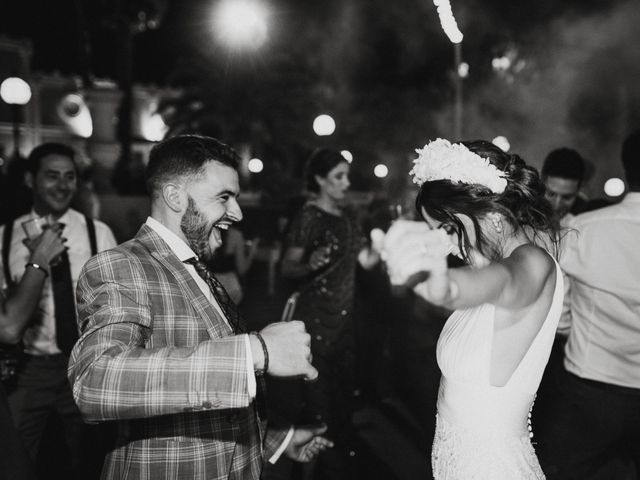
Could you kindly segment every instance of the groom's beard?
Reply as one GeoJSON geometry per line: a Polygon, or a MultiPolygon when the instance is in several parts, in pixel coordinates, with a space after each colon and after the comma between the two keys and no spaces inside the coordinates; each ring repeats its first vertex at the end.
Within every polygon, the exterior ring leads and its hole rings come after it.
{"type": "Polygon", "coordinates": [[[180,227],[190,247],[199,258],[206,262],[211,261],[215,252],[211,249],[209,241],[213,229],[216,222],[208,222],[204,215],[200,212],[191,196],[189,196],[187,208],[181,220],[180,227]]]}

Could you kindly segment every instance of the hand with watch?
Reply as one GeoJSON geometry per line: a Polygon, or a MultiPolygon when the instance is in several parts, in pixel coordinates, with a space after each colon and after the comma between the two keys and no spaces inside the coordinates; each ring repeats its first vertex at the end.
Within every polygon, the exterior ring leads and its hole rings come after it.
{"type": "Polygon", "coordinates": [[[40,235],[32,239],[26,239],[22,241],[27,247],[31,253],[26,267],[30,267],[40,271],[47,277],[49,273],[49,268],[67,248],[65,244],[66,239],[61,234],[61,230],[57,225],[53,225],[44,229],[40,235]]]}

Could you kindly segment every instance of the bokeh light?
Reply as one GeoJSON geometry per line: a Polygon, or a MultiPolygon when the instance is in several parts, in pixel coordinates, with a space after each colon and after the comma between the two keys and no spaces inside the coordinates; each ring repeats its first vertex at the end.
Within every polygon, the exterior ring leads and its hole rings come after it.
{"type": "Polygon", "coordinates": [[[511,61],[509,57],[505,55],[505,56],[493,58],[491,63],[492,65],[493,70],[498,71],[504,71],[509,69],[511,65],[511,61]]]}
{"type": "Polygon", "coordinates": [[[253,158],[251,159],[250,159],[247,166],[249,171],[252,173],[259,173],[263,171],[264,167],[264,165],[261,159],[257,158],[253,158]]]}
{"type": "Polygon", "coordinates": [[[505,136],[496,136],[492,141],[492,143],[504,151],[504,152],[508,152],[510,148],[510,144],[508,140],[505,136]]]}
{"type": "Polygon", "coordinates": [[[5,103],[15,105],[26,105],[31,98],[32,93],[29,84],[21,78],[15,77],[8,77],[0,85],[0,96],[5,103]]]}
{"type": "Polygon", "coordinates": [[[214,21],[214,25],[215,33],[222,42],[233,48],[258,48],[266,41],[268,30],[267,24],[268,12],[266,6],[261,2],[254,0],[226,0],[221,2],[215,12],[214,21]]]}
{"type": "Polygon", "coordinates": [[[315,133],[319,136],[328,136],[334,133],[336,126],[334,119],[330,116],[325,114],[321,114],[314,119],[313,125],[313,129],[315,133]]]}
{"type": "Polygon", "coordinates": [[[141,132],[144,138],[149,141],[159,141],[163,140],[168,130],[168,127],[159,113],[154,113],[142,118],[141,123],[141,132]]]}
{"type": "Polygon", "coordinates": [[[383,164],[379,164],[374,167],[374,175],[379,178],[385,178],[388,174],[389,171],[387,166],[383,164]]]}
{"type": "Polygon", "coordinates": [[[349,163],[350,163],[353,161],[353,157],[352,153],[348,150],[343,150],[340,152],[343,158],[349,163]]]}
{"type": "Polygon", "coordinates": [[[623,180],[619,178],[610,178],[605,182],[604,186],[604,190],[605,194],[611,197],[617,197],[622,195],[625,191],[625,184],[623,180]]]}
{"type": "Polygon", "coordinates": [[[451,5],[449,0],[432,0],[437,9],[441,25],[445,33],[452,43],[456,44],[461,43],[463,39],[463,35],[459,29],[457,23],[453,14],[451,5]]]}
{"type": "Polygon", "coordinates": [[[467,78],[469,74],[469,64],[466,62],[461,62],[458,66],[458,75],[462,78],[467,78]]]}
{"type": "Polygon", "coordinates": [[[90,138],[93,132],[93,123],[90,111],[83,97],[76,93],[71,93],[64,96],[57,106],[57,112],[61,119],[66,123],[73,133],[83,138],[90,138]]]}

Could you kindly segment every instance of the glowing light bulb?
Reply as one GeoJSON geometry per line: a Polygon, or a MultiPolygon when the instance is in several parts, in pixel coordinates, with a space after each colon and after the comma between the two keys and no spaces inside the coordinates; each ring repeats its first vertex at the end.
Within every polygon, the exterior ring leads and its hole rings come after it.
{"type": "Polygon", "coordinates": [[[264,170],[264,165],[262,161],[258,158],[253,158],[249,160],[248,165],[248,170],[252,173],[259,173],[264,170]]]}
{"type": "Polygon", "coordinates": [[[336,126],[334,119],[330,116],[325,114],[321,114],[314,119],[313,125],[313,129],[315,133],[319,136],[328,136],[334,133],[336,126]]]}
{"type": "Polygon", "coordinates": [[[374,175],[379,178],[383,178],[387,176],[389,171],[387,166],[383,164],[379,164],[374,167],[374,175]]]}
{"type": "Polygon", "coordinates": [[[625,186],[624,181],[619,178],[610,178],[605,182],[604,186],[604,190],[605,194],[611,197],[617,197],[622,195],[625,191],[625,186]]]}

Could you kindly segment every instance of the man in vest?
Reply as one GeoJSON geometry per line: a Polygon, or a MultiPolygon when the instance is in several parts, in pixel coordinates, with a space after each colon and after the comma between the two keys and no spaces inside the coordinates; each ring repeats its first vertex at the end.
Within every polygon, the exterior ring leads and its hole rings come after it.
{"type": "Polygon", "coordinates": [[[94,253],[114,247],[116,242],[111,230],[103,223],[89,218],[69,207],[78,189],[78,171],[73,148],[57,143],[45,143],[33,149],[27,160],[26,184],[33,191],[33,206],[31,211],[0,228],[2,243],[0,282],[3,288],[9,288],[18,282],[27,268],[39,270],[46,278],[36,311],[23,337],[24,354],[15,379],[15,387],[9,398],[15,423],[33,460],[37,459],[41,439],[50,416],[55,413],[60,417],[63,427],[59,434],[70,454],[69,462],[61,461],[59,466],[69,463],[76,477],[81,459],[80,450],[84,425],[76,405],[66,376],[69,354],[77,338],[75,286],[82,267],[94,253]],[[66,242],[67,250],[53,266],[28,263],[29,252],[24,243],[29,228],[22,223],[40,217],[62,228],[62,236],[66,242]]]}

